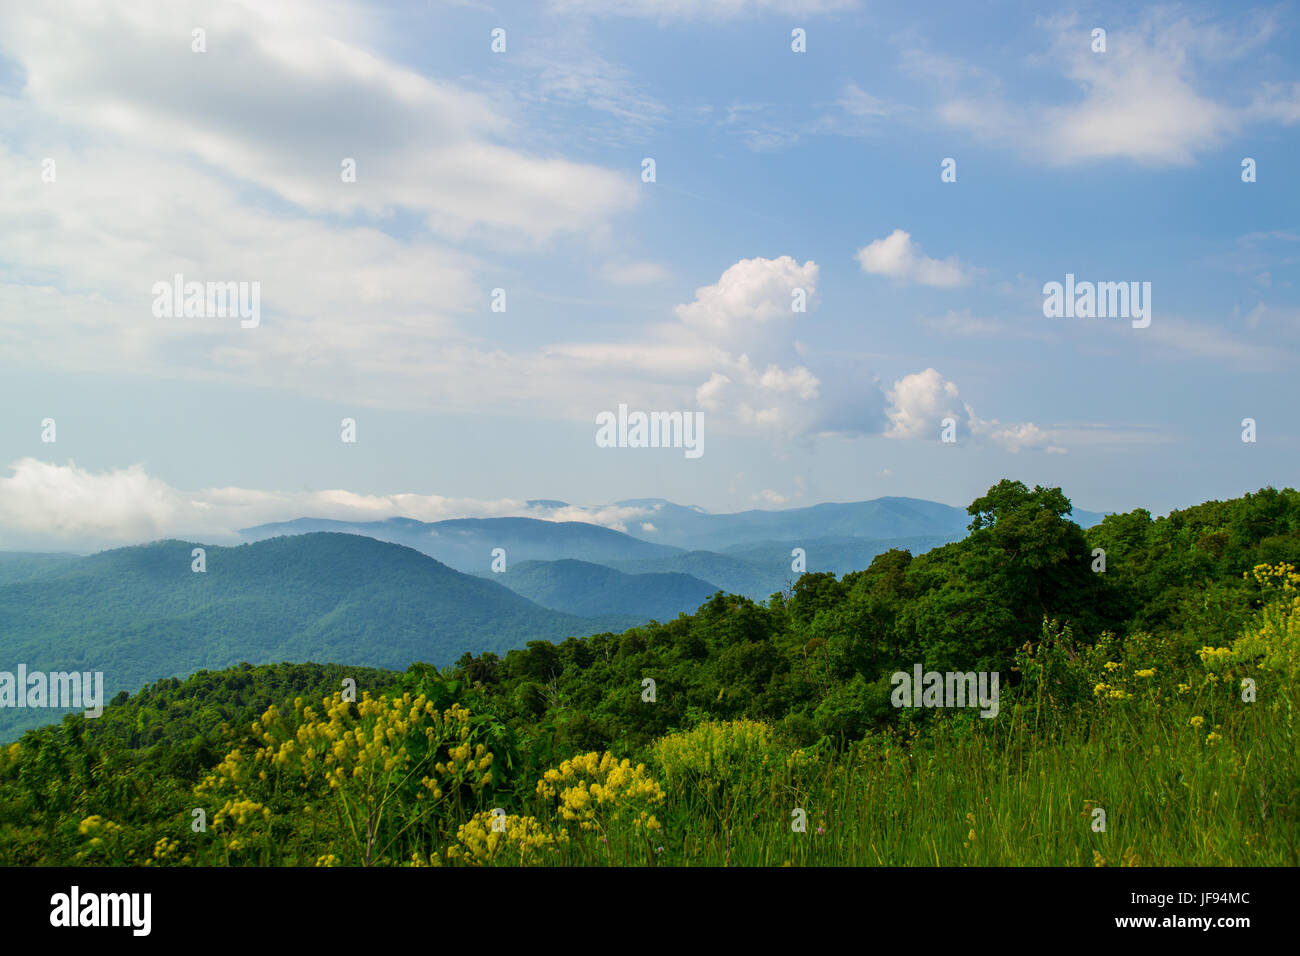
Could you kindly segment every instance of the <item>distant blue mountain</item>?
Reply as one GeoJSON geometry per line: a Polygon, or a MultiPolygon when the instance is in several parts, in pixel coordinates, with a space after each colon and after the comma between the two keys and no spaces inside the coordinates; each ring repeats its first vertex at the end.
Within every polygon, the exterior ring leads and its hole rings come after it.
{"type": "Polygon", "coordinates": [[[479,573],[480,577],[489,578],[545,608],[585,617],[628,616],[635,625],[653,619],[662,621],[671,620],[681,613],[694,613],[720,586],[684,573],[651,573],[629,574],[601,564],[567,559],[549,562],[529,561],[507,565],[507,570],[500,573],[479,573]]]}
{"type": "MultiPolygon", "coordinates": [[[[776,511],[757,510],[715,515],[700,508],[652,498],[619,500],[618,507],[644,509],[644,515],[628,521],[626,532],[583,522],[556,522],[530,518],[471,518],[424,522],[402,517],[368,523],[306,518],[254,527],[241,532],[248,541],[320,531],[358,534],[411,547],[463,572],[478,574],[490,572],[494,549],[504,549],[508,570],[527,562],[575,561],[604,566],[631,574],[667,573],[684,574],[721,589],[761,599],[784,587],[792,577],[790,551],[797,546],[806,549],[809,571],[832,571],[839,574],[868,567],[873,556],[896,546],[917,553],[965,537],[970,518],[964,509],[915,498],[889,497],[860,502],[830,503],[776,511]]],[[[564,583],[566,607],[583,603],[572,590],[582,569],[568,568],[545,571],[564,583]]],[[[1086,528],[1100,521],[1102,515],[1078,510],[1073,518],[1086,528]]],[[[533,499],[529,505],[560,509],[566,503],[551,499],[533,499]]],[[[606,583],[593,577],[590,587],[599,593],[606,583]]]]}
{"type": "MultiPolygon", "coordinates": [[[[885,497],[868,501],[844,503],[825,503],[806,507],[780,510],[752,510],[729,514],[711,514],[697,507],[686,507],[661,499],[631,499],[615,502],[618,506],[646,508],[649,514],[629,524],[629,534],[641,539],[691,550],[731,551],[735,546],[768,542],[796,542],[831,537],[886,539],[918,537],[943,538],[946,542],[964,537],[971,519],[965,509],[920,499],[897,497],[885,497]]],[[[1072,518],[1086,528],[1101,521],[1102,515],[1076,510],[1072,518]]]]}
{"type": "Polygon", "coordinates": [[[504,549],[508,567],[519,562],[570,559],[601,563],[613,560],[660,557],[676,553],[680,549],[644,541],[615,530],[582,522],[554,522],[522,517],[459,519],[425,522],[400,517],[376,522],[352,522],[306,518],[248,528],[240,532],[248,541],[319,531],[330,531],[361,535],[410,547],[459,570],[474,573],[491,570],[494,549],[504,549]]]}

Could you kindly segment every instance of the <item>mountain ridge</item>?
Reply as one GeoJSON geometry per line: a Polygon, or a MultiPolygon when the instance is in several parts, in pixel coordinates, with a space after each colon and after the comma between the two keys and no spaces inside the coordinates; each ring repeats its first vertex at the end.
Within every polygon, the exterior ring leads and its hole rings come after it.
{"type": "MultiPolygon", "coordinates": [[[[10,669],[21,661],[32,671],[102,671],[108,697],[120,690],[134,691],[149,681],[238,664],[312,661],[401,669],[415,659],[446,666],[467,650],[503,652],[536,639],[560,640],[644,623],[625,616],[589,619],[544,608],[496,582],[464,574],[410,548],[362,536],[319,532],[227,547],[198,545],[173,539],[99,552],[33,578],[0,583],[0,648],[10,669]],[[192,571],[192,550],[204,547],[206,572],[192,571]]],[[[32,711],[0,709],[0,734],[59,718],[59,710],[32,711]]]]}

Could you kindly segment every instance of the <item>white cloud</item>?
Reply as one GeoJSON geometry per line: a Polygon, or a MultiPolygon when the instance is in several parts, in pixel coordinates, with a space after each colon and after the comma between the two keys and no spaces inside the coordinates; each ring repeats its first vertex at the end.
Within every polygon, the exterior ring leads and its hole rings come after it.
{"type": "MultiPolygon", "coordinates": [[[[995,419],[987,421],[976,418],[967,405],[972,433],[978,436],[984,436],[1013,453],[1029,448],[1045,447],[1053,439],[1048,433],[1032,422],[1004,425],[995,419]]],[[[1053,453],[1063,453],[1064,449],[1057,448],[1053,453]]]]}
{"type": "Polygon", "coordinates": [[[0,550],[65,548],[91,550],[174,537],[216,544],[238,542],[240,528],[305,516],[352,521],[375,521],[397,516],[429,521],[466,517],[522,516],[552,521],[581,521],[626,532],[627,522],[646,516],[650,509],[627,506],[529,506],[526,501],[513,499],[487,500],[413,494],[363,495],[339,489],[310,492],[282,492],[230,487],[183,491],[149,475],[141,465],[95,473],[72,464],[60,465],[26,457],[11,464],[9,477],[0,477],[0,550]]]}
{"type": "Polygon", "coordinates": [[[502,93],[524,109],[546,108],[554,104],[579,104],[605,116],[598,121],[564,125],[564,142],[573,142],[575,138],[618,148],[650,140],[662,124],[673,116],[674,110],[643,89],[630,72],[600,54],[609,46],[599,41],[585,24],[566,21],[561,29],[551,31],[542,43],[535,42],[510,54],[512,62],[535,73],[535,78],[520,88],[516,84],[502,89],[502,93]]]}
{"type": "Polygon", "coordinates": [[[677,317],[691,329],[715,338],[730,339],[747,327],[795,317],[793,291],[801,287],[807,294],[809,308],[815,298],[819,267],[810,260],[801,265],[789,255],[774,259],[757,258],[741,260],[725,270],[717,283],[697,288],[695,301],[675,308],[677,317]]]}
{"type": "Polygon", "coordinates": [[[1198,67],[1247,57],[1276,31],[1270,15],[1254,15],[1229,28],[1175,14],[1171,8],[1154,8],[1131,27],[1109,26],[1105,53],[1091,51],[1091,27],[1074,16],[1045,19],[1048,53],[1028,59],[1030,64],[1053,69],[1079,92],[1069,103],[1009,103],[997,79],[983,71],[946,60],[947,70],[933,70],[934,55],[911,50],[904,58],[905,69],[933,80],[945,96],[938,109],[940,119],[980,136],[1013,143],[1029,158],[1059,166],[1118,157],[1153,166],[1185,165],[1253,122],[1300,122],[1300,85],[1270,85],[1255,91],[1249,103],[1236,104],[1205,94],[1198,67]]]}
{"type": "Polygon", "coordinates": [[[912,242],[910,234],[900,229],[895,229],[888,237],[875,240],[858,251],[857,258],[864,272],[887,276],[902,282],[940,287],[956,287],[968,281],[968,274],[954,256],[942,261],[923,256],[919,246],[912,242]]]}
{"type": "Polygon", "coordinates": [[[730,378],[715,371],[707,381],[698,387],[696,391],[696,401],[703,409],[712,411],[722,408],[722,397],[726,387],[731,382],[730,378]]]}
{"type": "Polygon", "coordinates": [[[887,102],[865,91],[854,83],[848,83],[834,103],[810,102],[741,102],[728,105],[723,123],[743,137],[747,147],[756,152],[766,152],[791,148],[807,137],[827,135],[861,138],[871,135],[879,129],[879,119],[907,111],[909,107],[887,102]]]}
{"type": "Polygon", "coordinates": [[[1249,117],[1265,122],[1273,122],[1289,125],[1300,122],[1300,83],[1282,84],[1269,83],[1264,85],[1256,94],[1248,111],[1249,117]]]}
{"type": "Polygon", "coordinates": [[[777,433],[792,438],[813,431],[820,416],[825,415],[819,378],[806,367],[783,368],[771,363],[761,370],[755,367],[747,354],[743,353],[735,358],[729,358],[724,367],[729,375],[716,371],[696,389],[695,398],[700,407],[724,420],[748,427],[777,433]]]}
{"type": "MultiPolygon", "coordinates": [[[[889,403],[885,413],[891,423],[884,433],[887,438],[914,439],[935,439],[940,438],[943,418],[951,418],[957,424],[959,437],[964,430],[973,438],[992,442],[1013,453],[1030,448],[1045,448],[1055,440],[1051,433],[1030,422],[1003,424],[996,419],[986,420],[978,417],[969,403],[959,402],[957,386],[931,367],[923,371],[905,376],[894,384],[887,396],[889,403]]],[[[1065,448],[1053,447],[1053,453],[1064,453],[1065,448]]]]}
{"type": "MultiPolygon", "coordinates": [[[[1165,317],[1140,332],[1144,339],[1150,339],[1148,348],[1159,353],[1207,360],[1217,365],[1230,362],[1242,368],[1261,369],[1294,362],[1293,351],[1282,347],[1280,339],[1263,345],[1251,333],[1240,331],[1233,333],[1212,325],[1165,317]]],[[[1246,316],[1247,328],[1254,330],[1265,317],[1282,325],[1289,319],[1300,327],[1300,313],[1296,310],[1276,310],[1258,306],[1246,316]]]]}
{"type": "Polygon", "coordinates": [[[23,100],[67,128],[119,138],[150,154],[197,157],[235,179],[258,184],[310,214],[385,214],[404,207],[424,216],[431,229],[457,237],[478,226],[539,239],[560,231],[587,231],[603,224],[611,212],[631,207],[638,195],[632,177],[554,157],[534,156],[498,141],[514,132],[491,104],[478,95],[390,63],[353,42],[373,29],[374,13],[361,6],[335,1],[313,19],[303,3],[272,5],[230,2],[217,9],[197,0],[72,0],[65,4],[0,6],[0,49],[27,74],[23,100]],[[198,23],[208,30],[207,53],[190,50],[190,30],[198,23]],[[357,183],[342,183],[339,164],[346,156],[357,160],[357,183]]]}
{"type": "MultiPolygon", "coordinates": [[[[584,367],[542,352],[508,352],[487,344],[474,318],[486,311],[489,288],[499,282],[479,256],[425,234],[418,225],[457,239],[469,232],[495,249],[512,249],[576,232],[580,243],[605,239],[611,216],[636,202],[635,177],[530,151],[525,134],[481,95],[412,72],[370,51],[382,20],[375,11],[337,0],[211,6],[189,0],[0,6],[0,56],[26,81],[12,93],[0,93],[0,260],[8,266],[0,290],[0,361],[81,371],[116,366],[138,375],[273,388],[368,406],[438,411],[473,405],[540,415],[539,395],[558,398],[546,410],[585,419],[595,395],[608,395],[608,378],[595,371],[575,384],[556,375],[584,367]],[[257,329],[240,329],[237,320],[164,320],[151,316],[152,285],[177,273],[189,280],[259,282],[263,320],[257,329]],[[207,53],[190,52],[190,30],[199,23],[207,29],[207,53]],[[357,183],[340,181],[342,158],[357,159],[357,183]],[[42,158],[57,160],[57,181],[41,183],[42,158]],[[398,210],[403,211],[402,229],[387,233],[398,210]]],[[[629,262],[612,280],[652,280],[652,265],[629,262]]]]}
{"type": "Polygon", "coordinates": [[[878,116],[882,117],[890,115],[897,110],[884,101],[862,89],[854,83],[849,83],[845,88],[838,104],[846,113],[858,117],[878,116]]]}
{"type": "Polygon", "coordinates": [[[1249,328],[1256,329],[1262,324],[1274,328],[1288,328],[1292,330],[1300,330],[1300,308],[1292,307],[1281,307],[1265,304],[1261,302],[1251,309],[1246,318],[1246,323],[1249,328]]]}
{"type": "Polygon", "coordinates": [[[963,419],[957,403],[958,391],[956,384],[946,380],[932,367],[924,371],[908,375],[897,381],[887,394],[889,405],[886,411],[890,424],[885,433],[886,437],[907,439],[938,436],[942,418],[951,417],[959,421],[963,419]]]}
{"type": "MultiPolygon", "coordinates": [[[[819,381],[807,368],[802,367],[786,370],[770,364],[757,379],[757,384],[763,388],[778,392],[793,392],[803,399],[817,398],[819,381]]],[[[741,356],[747,366],[747,356],[741,356]]]]}

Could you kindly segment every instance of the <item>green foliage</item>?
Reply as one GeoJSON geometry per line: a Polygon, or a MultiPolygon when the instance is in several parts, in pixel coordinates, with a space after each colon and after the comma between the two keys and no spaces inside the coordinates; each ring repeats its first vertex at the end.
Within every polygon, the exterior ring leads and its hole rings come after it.
{"type": "Polygon", "coordinates": [[[455,863],[830,864],[1296,864],[1300,768],[1294,721],[1300,654],[1300,495],[1272,489],[1151,519],[1145,511],[1110,516],[1086,534],[1068,519],[1071,502],[1059,491],[1004,481],[971,504],[971,534],[921,555],[890,549],[844,577],[814,572],[765,602],[715,593],[692,615],[556,644],[537,633],[481,647],[444,669],[418,663],[402,673],[316,665],[242,666],[161,682],[114,702],[98,721],[71,716],[0,751],[0,863],[442,864],[455,863]],[[996,670],[1002,675],[1001,711],[991,720],[973,711],[897,710],[890,701],[890,674],[919,664],[937,670],[996,670]],[[333,697],[349,675],[371,700],[352,709],[333,697]],[[190,831],[189,813],[208,797],[213,826],[203,835],[190,831]],[[1111,815],[1108,835],[1089,828],[1096,806],[1111,815]],[[345,732],[361,732],[356,751],[332,749],[345,732]],[[336,788],[329,753],[353,774],[336,788]],[[491,826],[496,808],[505,810],[507,843],[491,826]],[[1106,549],[1106,573],[1093,571],[1093,548],[1106,549]],[[807,832],[790,829],[794,810],[807,812],[807,832]],[[306,712],[328,697],[328,718],[306,712]],[[1243,701],[1245,683],[1255,688],[1257,704],[1243,701]]]}
{"type": "MultiPolygon", "coordinates": [[[[400,669],[419,659],[444,667],[466,651],[504,651],[534,638],[560,639],[602,628],[599,623],[541,608],[496,583],[460,573],[412,549],[355,535],[317,533],[266,540],[233,548],[207,547],[205,573],[191,572],[191,543],[170,541],[114,550],[71,561],[48,561],[19,581],[0,576],[0,628],[8,661],[24,661],[30,670],[102,671],[108,696],[162,677],[230,667],[242,661],[261,663],[310,660],[400,669]]],[[[12,739],[19,730],[48,721],[48,711],[0,709],[0,739],[12,739]]]]}

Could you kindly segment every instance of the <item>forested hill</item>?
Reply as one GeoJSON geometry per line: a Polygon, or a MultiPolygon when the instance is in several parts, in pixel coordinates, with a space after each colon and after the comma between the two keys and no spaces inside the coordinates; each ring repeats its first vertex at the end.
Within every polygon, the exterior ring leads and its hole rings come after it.
{"type": "MultiPolygon", "coordinates": [[[[1259,602],[1259,585],[1245,574],[1259,564],[1300,566],[1300,493],[1268,489],[1226,502],[1210,502],[1154,519],[1144,510],[1110,516],[1086,532],[1066,518],[1070,503],[1058,489],[1033,488],[1005,480],[971,505],[972,533],[965,539],[916,556],[898,549],[880,555],[864,570],[844,575],[804,574],[788,600],[777,594],[766,603],[718,593],[691,616],[583,638],[541,639],[527,628],[474,641],[468,624],[456,631],[472,647],[447,674],[477,691],[491,712],[521,728],[546,724],[572,747],[637,746],[657,734],[710,718],[752,717],[778,721],[804,743],[826,736],[849,739],[900,718],[889,702],[889,675],[918,663],[935,670],[999,670],[1014,684],[1017,650],[1043,640],[1045,617],[1079,649],[1103,639],[1155,641],[1183,662],[1241,628],[1259,602]],[[656,707],[639,707],[642,679],[656,680],[656,707]],[[1100,570],[1095,548],[1104,550],[1105,571],[1100,570]],[[514,641],[528,646],[500,653],[514,641]]],[[[397,669],[429,658],[416,643],[398,641],[379,618],[337,654],[353,660],[365,656],[397,669]]],[[[382,594],[395,599],[403,576],[353,569],[342,576],[380,589],[371,606],[383,607],[382,594]]],[[[486,632],[493,626],[480,614],[470,619],[486,632]]]]}
{"type": "MultiPolygon", "coordinates": [[[[588,619],[544,609],[495,582],[463,574],[409,548],[355,535],[314,533],[228,548],[206,546],[204,572],[193,571],[192,542],[168,541],[108,551],[84,558],[10,560],[7,577],[0,577],[0,646],[10,671],[21,661],[32,671],[102,671],[109,697],[121,690],[133,691],[158,678],[232,666],[240,662],[310,661],[402,668],[417,660],[444,666],[468,650],[506,650],[530,639],[567,637],[627,625],[629,617],[588,619]]],[[[12,738],[16,730],[59,718],[47,710],[0,708],[0,739],[12,738]]]]}
{"type": "Polygon", "coordinates": [[[524,650],[462,658],[463,673],[482,683],[494,707],[520,721],[557,720],[570,729],[574,746],[633,745],[707,717],[752,717],[780,722],[805,744],[825,735],[849,740],[900,718],[889,700],[889,675],[919,663],[932,670],[997,670],[1015,684],[1018,649],[1043,642],[1045,617],[1073,652],[1102,640],[1156,642],[1173,667],[1195,661],[1196,652],[1237,633],[1259,604],[1260,585],[1246,574],[1259,564],[1300,566],[1300,493],[1268,489],[1226,502],[1210,502],[1154,519],[1144,510],[1110,516],[1086,532],[1065,517],[1071,504],[1059,489],[1030,488],[1005,480],[969,506],[974,530],[964,539],[916,556],[898,549],[880,555],[864,570],[844,575],[804,574],[790,597],[762,603],[717,594],[692,616],[580,641],[534,643],[524,650]],[[656,707],[637,706],[643,678],[656,680],[656,707]]]}
{"type": "MultiPolygon", "coordinates": [[[[118,695],[98,720],[72,715],[0,749],[0,863],[312,864],[493,861],[484,833],[493,808],[506,808],[513,835],[503,862],[607,862],[612,858],[719,866],[739,859],[770,865],[777,839],[790,860],[839,864],[964,862],[1107,865],[1107,859],[1295,865],[1296,753],[1289,717],[1300,677],[1300,493],[1270,489],[1153,518],[1143,510],[1112,516],[1086,532],[1065,518],[1070,504],[1060,491],[1003,481],[971,505],[969,537],[919,555],[892,549],[850,575],[810,574],[766,602],[715,594],[692,616],[584,638],[537,640],[499,655],[488,640],[447,668],[414,662],[401,673],[340,664],[241,665],[118,695]],[[899,709],[890,701],[890,674],[919,664],[927,670],[995,670],[1005,678],[997,720],[981,720],[971,709],[899,709]],[[614,762],[625,757],[649,763],[616,777],[648,800],[635,817],[604,820],[601,841],[572,823],[587,811],[546,786],[549,779],[615,780],[614,762]],[[1133,831],[1120,844],[1098,843],[1086,819],[1094,789],[1125,806],[1133,831]],[[790,835],[790,792],[826,819],[815,840],[790,835]],[[379,844],[359,840],[349,814],[383,800],[379,844]],[[1004,819],[1034,822],[1021,841],[975,839],[1004,819]],[[195,807],[207,810],[212,832],[190,835],[195,807]],[[1192,837],[1226,814],[1214,840],[1192,837]],[[1240,774],[1247,759],[1271,770],[1259,777],[1240,774]],[[659,844],[635,828],[654,819],[659,844]],[[874,826],[879,842],[859,839],[874,826]]],[[[351,594],[345,580],[397,601],[412,571],[355,568],[339,557],[336,602],[351,594]]],[[[331,646],[350,657],[388,645],[379,626],[360,643],[331,646]]],[[[131,557],[173,563],[175,544],[131,557]]],[[[420,647],[395,643],[393,657],[419,661],[420,647]]]]}

